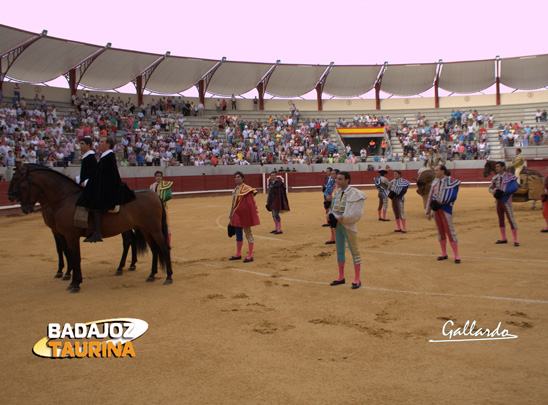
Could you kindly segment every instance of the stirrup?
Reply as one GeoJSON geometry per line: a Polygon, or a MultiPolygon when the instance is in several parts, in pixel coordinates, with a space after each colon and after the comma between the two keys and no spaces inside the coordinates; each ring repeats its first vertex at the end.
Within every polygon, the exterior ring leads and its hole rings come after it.
{"type": "Polygon", "coordinates": [[[93,243],[98,242],[102,242],[101,234],[99,233],[93,232],[91,235],[84,239],[84,242],[89,242],[93,243]]]}

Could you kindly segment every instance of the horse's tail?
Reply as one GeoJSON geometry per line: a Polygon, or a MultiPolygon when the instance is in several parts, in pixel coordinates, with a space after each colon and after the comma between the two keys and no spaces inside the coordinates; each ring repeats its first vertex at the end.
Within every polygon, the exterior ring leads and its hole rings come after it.
{"type": "Polygon", "coordinates": [[[132,233],[133,233],[133,239],[132,239],[134,250],[135,248],[137,255],[142,255],[147,252],[147,243],[145,238],[141,231],[139,229],[135,228],[132,233]]]}
{"type": "Polygon", "coordinates": [[[167,215],[165,207],[162,204],[162,233],[164,237],[164,243],[168,250],[170,249],[169,242],[168,243],[169,239],[168,233],[169,235],[167,220],[167,215]]]}

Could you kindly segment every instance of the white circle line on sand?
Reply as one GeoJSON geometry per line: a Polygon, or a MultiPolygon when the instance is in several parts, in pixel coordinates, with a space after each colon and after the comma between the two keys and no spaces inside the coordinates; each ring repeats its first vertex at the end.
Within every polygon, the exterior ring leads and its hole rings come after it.
{"type": "MultiPolygon", "coordinates": [[[[448,293],[426,292],[403,290],[392,289],[377,287],[362,286],[363,290],[368,290],[406,294],[430,296],[435,296],[455,298],[469,298],[480,299],[497,300],[528,303],[548,304],[548,301],[506,297],[486,296],[482,296],[467,294],[452,294],[448,293]]],[[[220,268],[227,270],[250,274],[265,277],[273,278],[288,281],[311,284],[328,285],[330,283],[316,281],[296,279],[282,276],[274,277],[270,274],[263,273],[239,268],[227,268],[220,265],[200,262],[195,263],[209,267],[220,268]]],[[[183,260],[182,258],[176,256],[172,256],[176,259],[183,260]]]]}
{"type": "MultiPolygon", "coordinates": [[[[512,261],[517,262],[540,263],[548,263],[548,260],[536,259],[509,258],[499,257],[492,257],[484,256],[480,257],[472,256],[461,256],[461,259],[488,260],[512,261]]],[[[365,252],[377,254],[392,255],[408,256],[425,257],[435,257],[431,254],[427,254],[398,252],[364,249],[360,249],[360,251],[365,252]]],[[[298,243],[287,239],[274,238],[262,236],[253,234],[254,238],[258,238],[283,242],[290,243],[294,245],[298,243]]],[[[219,216],[216,220],[218,227],[222,229],[227,229],[221,225],[219,221],[225,214],[219,216]]],[[[324,245],[316,244],[312,244],[308,246],[319,247],[325,247],[324,245]]]]}

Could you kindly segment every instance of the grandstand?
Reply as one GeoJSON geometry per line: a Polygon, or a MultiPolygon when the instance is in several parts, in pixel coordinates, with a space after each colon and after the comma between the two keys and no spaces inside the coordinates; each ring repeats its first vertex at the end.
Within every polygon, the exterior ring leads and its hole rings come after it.
{"type": "MultiPolygon", "coordinates": [[[[316,169],[306,166],[312,163],[338,163],[355,161],[346,156],[345,144],[334,126],[340,117],[351,123],[353,115],[370,114],[382,119],[390,118],[392,129],[386,159],[401,168],[420,166],[420,153],[399,164],[404,151],[397,135],[398,124],[406,120],[411,128],[416,126],[415,115],[421,113],[430,125],[450,120],[452,110],[468,111],[475,110],[494,117],[493,128],[487,128],[487,140],[490,146],[490,159],[510,159],[514,153],[514,148],[507,148],[500,142],[498,126],[515,123],[533,127],[540,124],[542,135],[541,144],[523,148],[526,158],[541,160],[547,158],[548,135],[542,124],[535,122],[535,111],[547,109],[548,94],[545,90],[500,94],[500,84],[516,89],[537,89],[548,85],[548,54],[531,57],[416,65],[341,66],[295,65],[221,61],[148,54],[68,41],[0,25],[0,54],[2,58],[2,106],[7,107],[13,105],[13,98],[25,97],[29,105],[37,94],[46,98],[48,107],[55,104],[57,117],[72,117],[76,115],[73,101],[95,96],[120,98],[136,106],[130,119],[144,125],[145,139],[150,139],[156,117],[150,115],[154,99],[183,100],[203,108],[198,116],[184,116],[184,126],[192,136],[200,131],[201,142],[196,138],[189,147],[187,136],[166,127],[157,128],[163,138],[158,144],[167,149],[168,137],[184,137],[190,155],[196,155],[195,143],[211,142],[213,129],[221,116],[216,106],[217,100],[225,99],[230,103],[230,94],[237,95],[238,111],[227,108],[226,115],[235,115],[244,123],[267,123],[270,117],[278,117],[282,137],[275,125],[256,125],[261,134],[255,138],[255,145],[243,139],[236,127],[234,137],[227,139],[225,131],[221,129],[212,144],[222,144],[220,148],[209,147],[208,158],[215,152],[234,157],[239,150],[243,157],[222,159],[220,164],[248,163],[301,164],[300,171],[322,170],[323,164],[316,169]],[[328,132],[323,135],[301,125],[308,120],[328,122],[328,132]],[[287,116],[292,105],[300,111],[299,125],[280,125],[287,116]],[[70,89],[61,89],[39,84],[63,76],[67,78],[70,89]],[[130,82],[136,86],[136,94],[123,94],[111,91],[130,82]],[[438,97],[438,89],[459,93],[472,93],[468,96],[438,97]],[[199,90],[199,97],[180,97],[180,93],[194,86],[199,90]],[[298,97],[315,89],[318,95],[317,100],[305,100],[298,97]],[[240,96],[257,89],[258,103],[240,96]],[[435,88],[435,97],[412,97],[435,88]],[[375,99],[355,98],[374,89],[375,99]],[[483,90],[494,86],[497,94],[477,94],[483,90]],[[311,156],[308,151],[313,145],[320,145],[311,156]],[[388,99],[380,99],[381,91],[391,95],[388,99]],[[267,147],[268,140],[276,140],[276,145],[267,147]],[[140,109],[146,112],[142,118],[137,118],[140,109]],[[267,100],[263,98],[267,93],[275,98],[267,100]],[[250,150],[256,152],[253,158],[249,159],[250,150]]],[[[68,141],[76,135],[72,125],[64,127],[63,139],[68,141]]],[[[2,135],[7,137],[16,124],[2,126],[2,135]]],[[[179,119],[180,115],[168,115],[165,110],[157,119],[179,119]]],[[[118,121],[117,139],[121,140],[126,131],[118,121]]],[[[364,170],[359,164],[350,164],[348,170],[364,170]]],[[[351,153],[359,158],[359,147],[354,144],[351,153]]],[[[50,152],[59,154],[60,139],[50,152]]],[[[482,167],[481,160],[476,162],[462,167],[482,167]]],[[[193,173],[190,167],[183,172],[174,170],[173,174],[193,173]]],[[[448,139],[448,148],[459,140],[448,139]]],[[[463,162],[455,161],[452,166],[459,167],[463,162]]]]}

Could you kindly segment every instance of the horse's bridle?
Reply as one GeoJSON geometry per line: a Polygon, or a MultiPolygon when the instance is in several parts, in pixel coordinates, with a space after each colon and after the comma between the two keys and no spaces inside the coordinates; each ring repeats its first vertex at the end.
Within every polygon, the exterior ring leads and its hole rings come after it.
{"type": "Polygon", "coordinates": [[[29,185],[28,190],[27,200],[23,199],[23,196],[21,190],[21,181],[19,181],[19,191],[21,198],[21,206],[27,205],[31,207],[31,212],[34,212],[42,210],[45,207],[43,206],[36,210],[34,210],[34,206],[37,202],[39,196],[43,193],[43,189],[37,184],[34,182],[30,174],[28,174],[28,181],[29,185]],[[36,201],[31,201],[31,196],[32,188],[33,186],[37,188],[39,192],[38,196],[36,200],[36,201]]]}
{"type": "Polygon", "coordinates": [[[39,192],[38,197],[45,191],[37,184],[33,181],[32,177],[29,171],[28,176],[28,183],[29,183],[27,200],[26,201],[22,199],[21,185],[21,181],[19,181],[18,188],[19,193],[21,196],[21,206],[27,205],[31,207],[30,212],[38,212],[48,207],[50,207],[60,202],[69,197],[81,192],[80,188],[72,193],[68,194],[53,202],[48,204],[46,204],[35,210],[34,207],[38,199],[37,197],[36,201],[31,201],[31,196],[32,186],[36,187],[39,192]]]}

